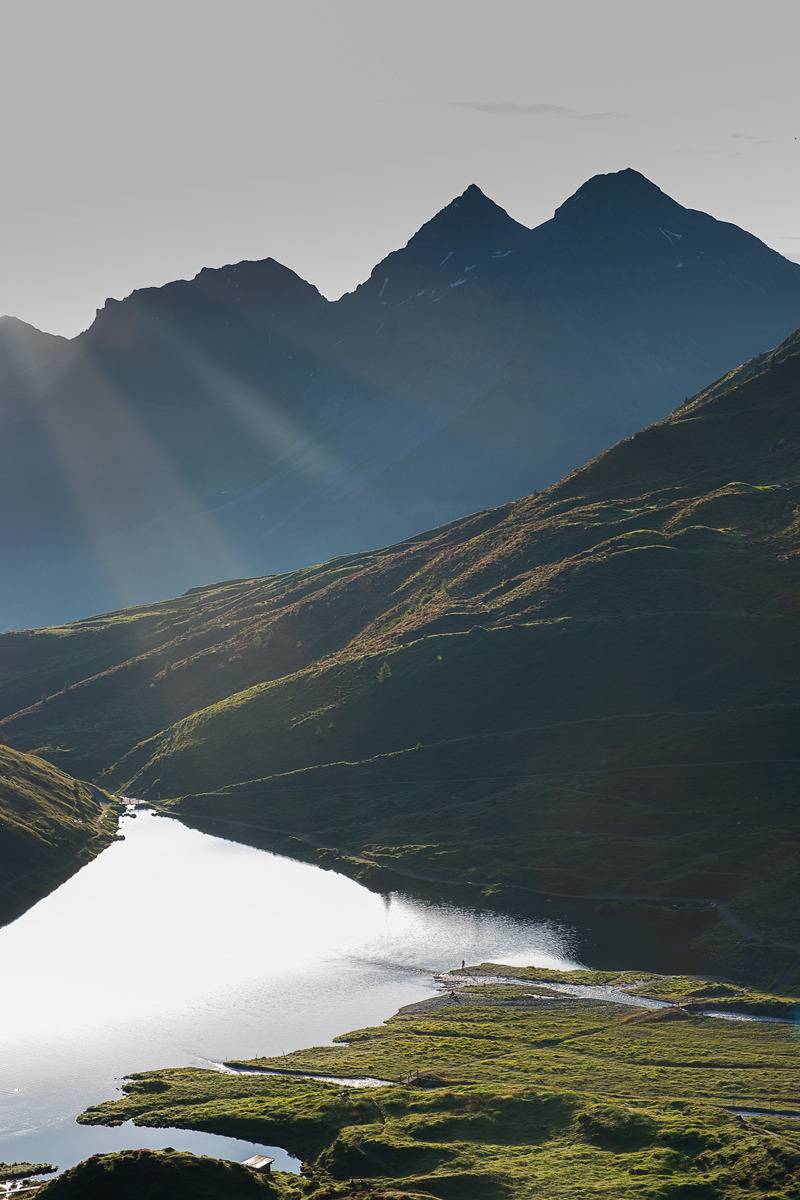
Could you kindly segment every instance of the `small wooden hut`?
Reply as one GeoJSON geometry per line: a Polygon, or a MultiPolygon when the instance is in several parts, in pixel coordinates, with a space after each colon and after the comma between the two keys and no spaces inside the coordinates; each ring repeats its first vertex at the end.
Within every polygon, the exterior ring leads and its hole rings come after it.
{"type": "Polygon", "coordinates": [[[243,1165],[260,1174],[267,1174],[271,1173],[271,1168],[274,1161],[272,1157],[257,1154],[244,1161],[243,1165]]]}

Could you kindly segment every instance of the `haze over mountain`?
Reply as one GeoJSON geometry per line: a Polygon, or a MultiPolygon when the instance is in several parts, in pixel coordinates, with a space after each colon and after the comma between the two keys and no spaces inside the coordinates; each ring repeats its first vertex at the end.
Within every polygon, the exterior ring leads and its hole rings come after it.
{"type": "Polygon", "coordinates": [[[283,575],[208,586],[170,602],[0,639],[0,738],[126,793],[169,802],[184,818],[372,879],[387,879],[520,909],[546,896],[649,909],[648,963],[656,958],[658,923],[690,914],[704,926],[677,938],[684,961],[775,984],[800,978],[800,944],[795,899],[800,841],[797,806],[797,680],[799,672],[800,333],[776,349],[729,374],[661,421],[620,443],[548,490],[394,545],[283,575]]]}
{"type": "Polygon", "coordinates": [[[31,626],[173,593],[205,580],[281,570],[396,539],[544,486],[622,436],[661,416],[679,399],[748,357],[769,347],[800,323],[800,265],[791,263],[742,230],[676,204],[634,170],[588,180],[543,226],[527,231],[473,185],[376,267],[367,282],[334,304],[276,261],[242,263],[105,303],[90,330],[68,342],[7,319],[0,326],[0,540],[7,560],[0,591],[0,626],[31,626]]]}

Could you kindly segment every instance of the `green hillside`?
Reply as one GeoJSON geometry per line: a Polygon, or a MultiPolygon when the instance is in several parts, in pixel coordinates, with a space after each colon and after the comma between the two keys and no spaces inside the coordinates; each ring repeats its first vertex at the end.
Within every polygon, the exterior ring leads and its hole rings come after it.
{"type": "Polygon", "coordinates": [[[273,1185],[268,1178],[262,1179],[241,1164],[170,1150],[158,1151],[132,1150],[112,1154],[96,1155],[64,1173],[44,1187],[38,1194],[51,1200],[159,1200],[257,1200],[266,1200],[286,1193],[273,1185]]]}
{"type": "MultiPolygon", "coordinates": [[[[800,1163],[797,1045],[793,1025],[719,1020],[673,1008],[647,1010],[570,997],[555,997],[532,983],[461,986],[457,992],[407,1006],[382,1026],[344,1034],[337,1043],[247,1064],[295,1074],[236,1075],[189,1068],[141,1073],[124,1082],[124,1095],[89,1109],[80,1120],[90,1124],[117,1124],[130,1119],[144,1125],[199,1129],[289,1147],[304,1163],[302,1176],[275,1175],[278,1194],[320,1200],[349,1197],[378,1200],[502,1200],[506,1197],[573,1200],[797,1200],[800,1163]],[[351,1089],[300,1074],[315,1073],[386,1079],[386,1086],[351,1089]]],[[[74,1191],[51,1184],[42,1195],[128,1195],[111,1191],[74,1191]]]]}
{"type": "Polygon", "coordinates": [[[59,884],[81,865],[112,840],[115,824],[115,810],[109,806],[110,798],[97,787],[77,781],[40,759],[16,752],[0,744],[0,908],[0,925],[11,920],[59,884]]]}
{"type": "Polygon", "coordinates": [[[281,576],[233,582],[195,591],[172,602],[0,639],[0,736],[129,794],[167,802],[186,819],[344,869],[366,879],[529,910],[590,915],[597,910],[645,931],[645,965],[713,969],[779,986],[800,979],[800,928],[793,896],[800,863],[797,735],[800,616],[800,334],[545,491],[391,547],[281,576]]]}

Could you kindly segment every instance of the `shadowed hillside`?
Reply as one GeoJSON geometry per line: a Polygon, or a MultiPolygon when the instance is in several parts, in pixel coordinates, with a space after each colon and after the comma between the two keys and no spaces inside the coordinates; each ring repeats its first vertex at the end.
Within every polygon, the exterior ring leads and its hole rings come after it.
{"type": "Polygon", "coordinates": [[[131,1150],[114,1154],[96,1155],[66,1172],[45,1186],[39,1194],[55,1200],[70,1198],[85,1200],[177,1200],[184,1197],[200,1200],[248,1200],[252,1198],[266,1200],[279,1194],[279,1189],[267,1178],[262,1179],[242,1165],[170,1150],[162,1151],[131,1150]]]}
{"type": "Polygon", "coordinates": [[[109,798],[98,788],[71,778],[44,761],[0,746],[0,925],[12,919],[49,892],[111,840],[114,828],[113,812],[106,806],[109,798]]]}
{"type": "Polygon", "coordinates": [[[189,819],[348,870],[368,880],[386,879],[529,909],[549,897],[650,910],[654,921],[676,911],[702,918],[704,942],[679,946],[687,966],[708,961],[731,973],[772,980],[797,977],[798,928],[793,896],[798,867],[797,753],[798,603],[800,334],[546,491],[390,547],[281,576],[219,584],[160,605],[0,639],[0,736],[129,793],[168,802],[189,819]]]}
{"type": "Polygon", "coordinates": [[[547,485],[613,442],[661,416],[680,398],[781,339],[800,324],[800,268],[740,229],[679,205],[634,170],[591,178],[545,224],[529,231],[472,185],[377,266],[366,283],[334,303],[276,261],[244,262],[106,302],[89,330],[68,342],[11,320],[0,324],[0,542],[15,567],[0,578],[0,628],[32,626],[175,593],[209,579],[290,569],[307,562],[380,545],[547,485]]]}

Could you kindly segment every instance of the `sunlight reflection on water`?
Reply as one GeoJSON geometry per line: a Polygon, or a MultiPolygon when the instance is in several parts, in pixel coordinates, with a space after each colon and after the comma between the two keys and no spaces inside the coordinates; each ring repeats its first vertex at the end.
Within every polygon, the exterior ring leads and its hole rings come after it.
{"type": "Polygon", "coordinates": [[[0,997],[0,1160],[47,1158],[48,1135],[68,1138],[73,1116],[85,1106],[114,1094],[116,1076],[156,1066],[198,1064],[207,1059],[275,1054],[331,1039],[335,1034],[384,1019],[400,1006],[431,993],[430,972],[482,959],[571,967],[569,931],[557,925],[374,894],[346,877],[192,830],[175,821],[142,812],[123,821],[124,838],[0,934],[3,981],[0,997]]]}

